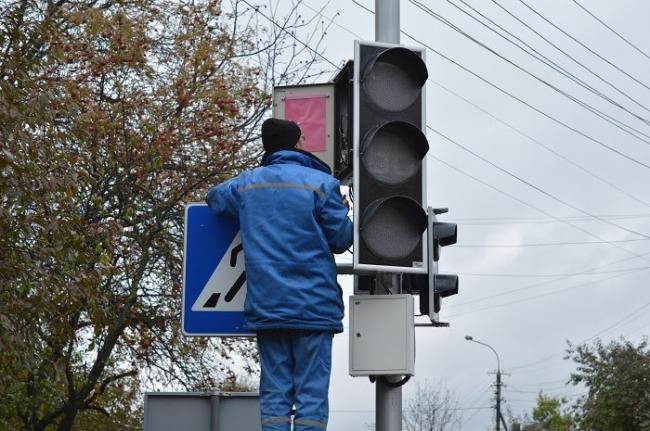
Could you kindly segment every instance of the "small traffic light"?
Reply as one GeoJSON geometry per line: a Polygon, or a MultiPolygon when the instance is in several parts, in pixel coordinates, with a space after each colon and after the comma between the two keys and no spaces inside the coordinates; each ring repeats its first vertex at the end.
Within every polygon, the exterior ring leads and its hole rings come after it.
{"type": "Polygon", "coordinates": [[[457,240],[457,224],[453,223],[434,222],[432,227],[433,231],[432,235],[433,245],[434,261],[438,261],[440,257],[440,247],[456,244],[457,240]]]}
{"type": "Polygon", "coordinates": [[[424,110],[425,99],[423,91],[428,75],[422,50],[410,49],[401,46],[357,41],[355,45],[353,95],[353,161],[354,221],[355,225],[354,246],[354,269],[409,273],[427,273],[427,252],[423,236],[427,226],[427,216],[423,208],[426,204],[424,159],[429,149],[424,130],[425,125],[424,110]]]}
{"type": "Polygon", "coordinates": [[[420,314],[432,316],[440,312],[441,306],[441,298],[456,295],[458,292],[458,275],[438,274],[433,274],[433,285],[429,288],[420,290],[420,314]]]}
{"type": "Polygon", "coordinates": [[[457,294],[459,290],[459,281],[457,275],[444,274],[438,274],[438,261],[440,257],[440,248],[446,246],[455,244],[457,241],[457,225],[453,223],[437,222],[436,215],[448,211],[445,209],[437,209],[429,208],[427,212],[428,214],[428,231],[427,242],[429,249],[428,274],[426,281],[426,287],[421,285],[425,283],[420,283],[420,312],[424,315],[428,315],[431,321],[435,324],[441,325],[447,325],[439,321],[438,314],[441,308],[442,298],[448,297],[457,294]]]}

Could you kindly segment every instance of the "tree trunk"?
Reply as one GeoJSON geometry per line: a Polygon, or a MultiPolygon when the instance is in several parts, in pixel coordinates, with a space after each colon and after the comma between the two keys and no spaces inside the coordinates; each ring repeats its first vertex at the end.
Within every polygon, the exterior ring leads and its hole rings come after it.
{"type": "Polygon", "coordinates": [[[62,419],[58,426],[57,431],[69,431],[71,430],[78,411],[74,406],[69,406],[66,410],[62,419]]]}

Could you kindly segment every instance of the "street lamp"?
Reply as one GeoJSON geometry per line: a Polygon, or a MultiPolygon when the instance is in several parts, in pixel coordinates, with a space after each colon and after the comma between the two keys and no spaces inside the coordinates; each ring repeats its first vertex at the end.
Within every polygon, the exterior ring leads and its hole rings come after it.
{"type": "Polygon", "coordinates": [[[506,423],[501,413],[501,376],[500,359],[498,354],[496,350],[491,346],[483,342],[475,340],[472,336],[466,334],[465,339],[467,340],[484,346],[490,349],[495,355],[497,359],[496,387],[496,431],[500,431],[500,423],[502,422],[506,431],[508,430],[506,423]]]}

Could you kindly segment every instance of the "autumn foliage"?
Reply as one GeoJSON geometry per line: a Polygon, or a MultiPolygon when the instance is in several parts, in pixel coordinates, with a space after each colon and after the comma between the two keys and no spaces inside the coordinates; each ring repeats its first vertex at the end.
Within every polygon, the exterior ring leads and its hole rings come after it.
{"type": "Polygon", "coordinates": [[[0,286],[0,429],[141,429],[138,408],[143,385],[152,388],[214,389],[221,380],[234,378],[228,359],[235,355],[251,358],[251,343],[184,338],[179,332],[184,202],[202,199],[208,187],[257,162],[256,126],[270,105],[268,78],[274,73],[260,55],[274,50],[287,36],[260,33],[249,8],[246,23],[238,1],[225,10],[219,2],[101,1],[0,0],[0,184],[2,188],[0,286]]]}

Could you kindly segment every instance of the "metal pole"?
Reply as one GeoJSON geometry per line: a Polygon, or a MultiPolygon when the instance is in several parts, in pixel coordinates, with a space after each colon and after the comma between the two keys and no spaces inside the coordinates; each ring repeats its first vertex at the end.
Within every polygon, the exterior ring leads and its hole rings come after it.
{"type": "Polygon", "coordinates": [[[401,380],[399,376],[379,376],[376,381],[376,398],[375,409],[376,431],[400,431],[402,428],[402,390],[401,386],[395,388],[387,385],[384,379],[392,382],[401,380]]]}
{"type": "Polygon", "coordinates": [[[399,44],[400,42],[400,4],[399,0],[375,0],[375,42],[381,42],[399,44]]]}
{"type": "MultiPolygon", "coordinates": [[[[376,427],[376,431],[398,431],[402,429],[402,386],[393,387],[385,382],[391,383],[401,380],[399,376],[377,376],[376,383],[375,421],[376,427]]],[[[385,273],[377,273],[377,294],[400,293],[400,288],[399,277],[397,274],[385,273]]]]}
{"type": "Polygon", "coordinates": [[[505,431],[509,431],[508,428],[507,424],[502,414],[501,416],[501,421],[503,426],[505,430],[505,431]]]}
{"type": "MultiPolygon", "coordinates": [[[[384,379],[391,382],[400,380],[399,376],[378,376],[376,383],[376,394],[375,413],[376,431],[398,431],[402,429],[402,386],[393,387],[386,384],[384,379]]],[[[399,44],[400,40],[400,0],[375,0],[375,42],[381,42],[399,44]]],[[[399,292],[399,277],[395,274],[383,274],[377,277],[378,293],[399,292]]]]}
{"type": "Polygon", "coordinates": [[[500,431],[501,415],[501,376],[500,369],[497,369],[496,398],[496,431],[500,431]]]}
{"type": "Polygon", "coordinates": [[[495,354],[497,361],[496,386],[495,392],[496,398],[496,403],[495,408],[496,412],[496,420],[495,427],[496,431],[500,431],[500,424],[502,419],[501,410],[501,381],[500,360],[499,356],[497,352],[493,347],[488,344],[476,340],[472,337],[466,334],[465,339],[468,341],[474,342],[482,345],[489,348],[495,354]]]}

